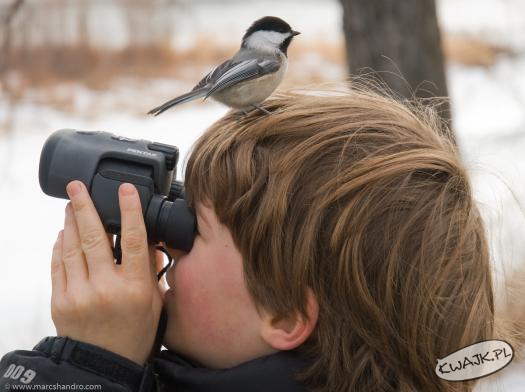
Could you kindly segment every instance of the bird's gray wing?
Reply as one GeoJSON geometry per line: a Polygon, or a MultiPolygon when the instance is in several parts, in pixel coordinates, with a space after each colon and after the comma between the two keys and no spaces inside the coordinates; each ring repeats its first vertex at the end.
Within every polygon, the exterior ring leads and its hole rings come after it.
{"type": "Polygon", "coordinates": [[[237,63],[231,59],[225,61],[216,67],[200,80],[197,84],[192,90],[193,91],[198,90],[204,87],[212,85],[214,81],[218,79],[223,73],[237,63]]]}
{"type": "Polygon", "coordinates": [[[236,62],[230,61],[229,65],[222,67],[224,63],[212,72],[216,75],[210,75],[210,81],[212,84],[205,97],[206,98],[217,92],[241,82],[275,72],[279,69],[280,64],[277,60],[267,59],[252,59],[236,62]],[[221,68],[219,73],[219,68],[221,68]]]}

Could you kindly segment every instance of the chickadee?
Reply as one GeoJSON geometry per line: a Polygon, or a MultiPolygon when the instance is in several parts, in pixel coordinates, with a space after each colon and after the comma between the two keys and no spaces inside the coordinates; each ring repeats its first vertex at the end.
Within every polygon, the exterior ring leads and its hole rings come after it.
{"type": "Polygon", "coordinates": [[[278,17],[266,16],[254,22],[243,36],[241,47],[233,57],[219,65],[209,73],[189,92],[173,99],[151,110],[147,114],[158,115],[176,105],[203,97],[205,99],[209,97],[230,107],[239,109],[244,113],[253,108],[269,113],[266,109],[259,106],[277,87],[282,80],[287,66],[287,50],[293,37],[301,33],[293,30],[288,23],[278,17]]]}

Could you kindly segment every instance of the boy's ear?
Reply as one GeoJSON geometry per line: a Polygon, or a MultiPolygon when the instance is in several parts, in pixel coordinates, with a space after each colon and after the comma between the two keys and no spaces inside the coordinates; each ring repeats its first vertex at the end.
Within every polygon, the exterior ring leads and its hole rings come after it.
{"type": "Polygon", "coordinates": [[[261,336],[271,347],[277,350],[290,350],[296,348],[306,341],[313,331],[317,323],[319,311],[319,307],[317,299],[312,290],[308,288],[306,311],[308,318],[296,311],[285,318],[279,318],[265,311],[262,319],[261,336]]]}

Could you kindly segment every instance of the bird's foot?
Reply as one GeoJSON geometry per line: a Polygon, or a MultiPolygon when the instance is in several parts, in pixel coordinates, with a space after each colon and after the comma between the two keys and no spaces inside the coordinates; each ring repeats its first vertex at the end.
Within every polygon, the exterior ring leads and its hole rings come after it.
{"type": "Polygon", "coordinates": [[[245,109],[239,109],[239,112],[238,112],[240,116],[245,116],[255,111],[256,110],[258,110],[264,114],[268,115],[272,113],[271,112],[264,108],[258,105],[253,104],[251,108],[245,109]]]}
{"type": "Polygon", "coordinates": [[[264,108],[258,105],[254,105],[256,104],[252,105],[255,109],[257,109],[267,115],[271,114],[271,112],[264,108]]]}

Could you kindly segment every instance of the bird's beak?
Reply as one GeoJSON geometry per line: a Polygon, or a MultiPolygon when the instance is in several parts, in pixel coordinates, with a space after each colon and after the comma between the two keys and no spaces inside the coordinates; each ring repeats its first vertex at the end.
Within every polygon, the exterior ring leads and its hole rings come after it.
{"type": "Polygon", "coordinates": [[[292,36],[295,36],[301,34],[300,32],[296,31],[292,31],[292,36]]]}

